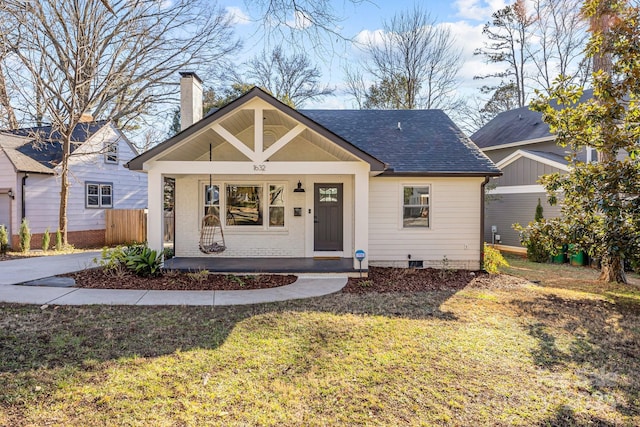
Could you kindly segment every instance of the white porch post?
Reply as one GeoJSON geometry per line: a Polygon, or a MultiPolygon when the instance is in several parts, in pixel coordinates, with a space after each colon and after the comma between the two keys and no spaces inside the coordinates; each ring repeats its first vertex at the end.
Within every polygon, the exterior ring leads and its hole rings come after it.
{"type": "Polygon", "coordinates": [[[163,177],[161,172],[153,167],[148,173],[148,202],[147,225],[147,242],[149,247],[154,250],[159,251],[163,251],[163,230],[162,226],[163,214],[163,177]]]}
{"type": "MultiPolygon", "coordinates": [[[[369,249],[368,251],[369,217],[369,164],[360,164],[357,168],[354,178],[354,250],[364,250],[368,256],[362,262],[362,269],[368,269],[369,249]]],[[[354,257],[353,260],[355,269],[359,268],[360,264],[354,257]]]]}

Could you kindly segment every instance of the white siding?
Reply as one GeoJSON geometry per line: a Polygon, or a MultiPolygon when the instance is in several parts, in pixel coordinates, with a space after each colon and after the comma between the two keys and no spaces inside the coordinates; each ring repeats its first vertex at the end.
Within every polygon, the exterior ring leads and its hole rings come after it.
{"type": "Polygon", "coordinates": [[[446,257],[449,268],[462,268],[475,270],[479,268],[481,233],[480,227],[482,178],[374,178],[370,179],[369,265],[398,266],[407,266],[408,254],[412,260],[423,261],[425,267],[443,267],[443,261],[446,257]],[[430,217],[431,225],[429,229],[402,229],[402,199],[403,185],[427,185],[431,186],[430,217]]]}
{"type": "MultiPolygon", "coordinates": [[[[101,182],[113,184],[113,209],[139,209],[147,207],[146,188],[147,174],[130,171],[122,166],[135,155],[130,146],[110,124],[102,129],[74,153],[70,160],[69,173],[70,188],[67,214],[69,231],[95,230],[104,229],[104,209],[85,209],[85,182],[101,182]],[[104,163],[104,145],[113,141],[118,141],[119,160],[117,164],[104,163]]],[[[32,233],[42,233],[48,226],[52,231],[58,229],[60,182],[60,177],[31,174],[26,182],[26,215],[29,220],[32,233]]]]}

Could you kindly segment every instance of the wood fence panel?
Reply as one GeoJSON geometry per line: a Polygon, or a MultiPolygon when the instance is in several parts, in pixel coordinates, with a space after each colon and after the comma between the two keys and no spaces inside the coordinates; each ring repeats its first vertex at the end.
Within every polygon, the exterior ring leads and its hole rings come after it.
{"type": "Polygon", "coordinates": [[[144,209],[122,210],[115,210],[105,210],[105,223],[106,227],[105,234],[105,244],[109,246],[136,242],[141,243],[146,242],[146,214],[144,209]]]}

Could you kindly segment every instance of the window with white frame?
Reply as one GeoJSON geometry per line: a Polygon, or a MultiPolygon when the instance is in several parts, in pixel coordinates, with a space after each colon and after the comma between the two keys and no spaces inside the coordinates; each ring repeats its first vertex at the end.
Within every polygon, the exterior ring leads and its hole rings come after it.
{"type": "Polygon", "coordinates": [[[204,215],[215,215],[220,217],[220,204],[219,189],[219,185],[211,184],[204,184],[204,215]]]}
{"type": "Polygon", "coordinates": [[[114,164],[118,163],[118,143],[117,141],[115,142],[106,143],[104,156],[105,162],[105,163],[109,163],[114,164]]]}
{"type": "Polygon", "coordinates": [[[423,228],[430,228],[430,186],[426,185],[419,185],[413,186],[405,185],[403,188],[403,201],[402,210],[403,228],[412,228],[416,227],[423,228]]]}
{"type": "Polygon", "coordinates": [[[285,186],[281,184],[269,184],[269,227],[284,227],[285,223],[285,202],[284,200],[285,186]]]}
{"type": "Polygon", "coordinates": [[[89,182],[85,184],[85,192],[86,208],[113,208],[113,185],[110,183],[95,183],[89,182]]]}
{"type": "Polygon", "coordinates": [[[259,226],[263,225],[263,186],[259,184],[226,184],[226,191],[225,195],[226,207],[226,225],[233,226],[259,226]]]}

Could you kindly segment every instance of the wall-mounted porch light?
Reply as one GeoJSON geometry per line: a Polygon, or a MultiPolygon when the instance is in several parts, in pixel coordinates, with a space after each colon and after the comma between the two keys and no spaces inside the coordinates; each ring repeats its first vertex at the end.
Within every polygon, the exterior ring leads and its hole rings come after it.
{"type": "Polygon", "coordinates": [[[15,200],[15,195],[12,189],[9,189],[7,193],[7,194],[11,199],[15,200]]]}
{"type": "Polygon", "coordinates": [[[303,187],[302,189],[302,184],[300,180],[299,180],[297,184],[297,188],[294,189],[293,192],[298,193],[304,193],[305,191],[303,187]]]}

